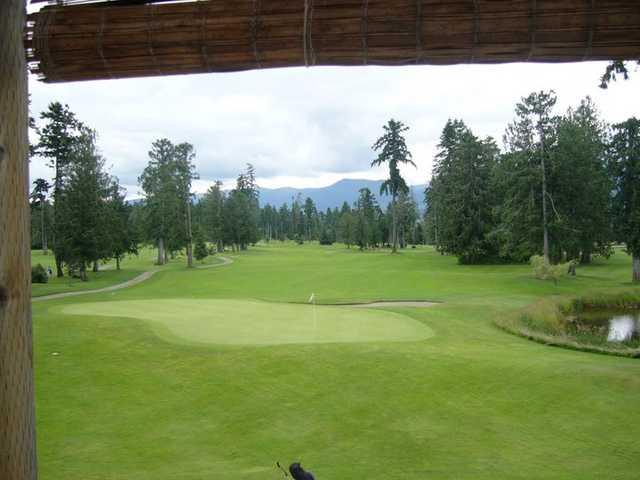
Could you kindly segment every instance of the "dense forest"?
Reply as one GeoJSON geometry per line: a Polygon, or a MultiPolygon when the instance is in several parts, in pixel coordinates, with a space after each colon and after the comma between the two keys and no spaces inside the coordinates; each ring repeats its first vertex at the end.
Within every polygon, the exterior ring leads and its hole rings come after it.
{"type": "Polygon", "coordinates": [[[191,184],[198,176],[194,164],[196,153],[193,145],[159,138],[150,146],[148,164],[137,180],[144,197],[138,201],[127,201],[117,179],[105,170],[105,161],[98,151],[96,132],[79,121],[69,107],[53,102],[34,124],[39,141],[32,146],[32,154],[47,161],[52,170],[52,182],[35,178],[31,195],[33,247],[54,252],[58,277],[67,272],[85,279],[87,267],[98,268],[101,260],[115,259],[118,267],[123,256],[136,253],[140,245],[156,247],[158,265],[184,251],[189,264],[226,249],[241,252],[259,241],[340,242],[348,248],[404,248],[408,245],[430,243],[443,254],[456,255],[461,263],[524,262],[539,254],[548,265],[564,262],[589,263],[594,255],[610,256],[613,244],[624,244],[633,258],[633,279],[640,282],[640,121],[634,118],[612,126],[606,123],[589,97],[560,116],[553,112],[557,99],[553,92],[539,92],[522,99],[516,106],[513,121],[506,127],[501,150],[494,138],[477,138],[463,120],[449,119],[443,128],[433,165],[432,178],[424,194],[425,212],[423,216],[400,172],[400,165],[415,166],[403,135],[409,128],[401,122],[391,119],[371,149],[377,154],[371,165],[387,165],[390,172],[379,193],[363,187],[356,202],[319,212],[311,198],[296,197],[281,205],[261,205],[254,167],[248,163],[231,190],[225,190],[221,181],[216,181],[203,196],[195,196],[191,184]],[[375,195],[387,194],[392,200],[384,210],[375,195]]]}
{"type": "Polygon", "coordinates": [[[553,92],[532,93],[516,105],[514,120],[507,126],[504,138],[504,151],[500,151],[493,138],[479,139],[462,120],[448,120],[442,132],[429,187],[426,192],[427,212],[425,218],[427,237],[441,252],[458,256],[461,263],[506,262],[522,262],[540,253],[548,264],[569,261],[589,263],[593,255],[609,256],[614,243],[625,244],[634,258],[634,280],[640,280],[638,241],[640,237],[640,123],[635,117],[611,127],[602,120],[593,102],[588,98],[562,115],[553,115],[556,98],[553,92]]]}

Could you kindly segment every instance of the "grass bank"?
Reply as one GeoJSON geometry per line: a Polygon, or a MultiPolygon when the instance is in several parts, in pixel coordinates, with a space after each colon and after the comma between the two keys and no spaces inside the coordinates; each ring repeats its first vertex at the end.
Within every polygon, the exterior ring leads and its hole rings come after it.
{"type": "Polygon", "coordinates": [[[640,309],[640,289],[608,293],[598,292],[579,296],[567,297],[558,297],[554,296],[541,299],[517,311],[508,313],[496,319],[496,325],[507,331],[544,344],[588,352],[616,355],[636,358],[640,358],[640,346],[637,340],[630,342],[609,342],[601,335],[596,335],[586,330],[571,328],[571,324],[575,321],[577,316],[585,312],[596,310],[603,310],[634,311],[640,309]]]}

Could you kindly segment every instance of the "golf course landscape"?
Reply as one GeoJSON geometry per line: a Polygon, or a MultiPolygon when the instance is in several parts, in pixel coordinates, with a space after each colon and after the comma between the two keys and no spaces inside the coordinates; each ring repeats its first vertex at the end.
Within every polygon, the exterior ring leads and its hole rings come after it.
{"type": "MultiPolygon", "coordinates": [[[[319,479],[637,479],[639,475],[640,360],[570,350],[536,343],[498,328],[495,322],[546,297],[561,297],[632,290],[629,255],[618,249],[610,259],[596,257],[590,266],[579,266],[576,277],[564,277],[557,283],[535,279],[528,264],[465,266],[425,245],[392,254],[387,248],[364,251],[338,244],[274,242],[258,244],[239,254],[224,252],[189,270],[181,257],[161,267],[154,266],[152,249],[124,261],[123,270],[105,269],[81,284],[65,279],[34,288],[34,296],[108,287],[132,279],[150,270],[155,274],[128,288],[63,298],[42,299],[33,303],[38,459],[41,480],[272,479],[283,477],[274,464],[299,461],[319,479]],[[418,303],[355,306],[362,303],[399,301],[418,303]]],[[[34,264],[49,259],[34,252],[34,264]]]]}

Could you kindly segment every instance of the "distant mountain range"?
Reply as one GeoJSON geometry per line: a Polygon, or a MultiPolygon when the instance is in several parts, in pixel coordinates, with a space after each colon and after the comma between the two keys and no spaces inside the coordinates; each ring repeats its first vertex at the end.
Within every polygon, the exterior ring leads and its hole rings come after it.
{"type": "MultiPolygon", "coordinates": [[[[340,208],[345,200],[350,206],[356,201],[359,195],[359,190],[363,188],[369,188],[375,195],[382,208],[386,208],[391,198],[385,195],[380,196],[380,187],[384,180],[344,179],[326,187],[316,188],[301,188],[284,187],[274,189],[260,188],[260,205],[263,207],[268,204],[279,208],[284,202],[290,205],[299,193],[303,203],[308,196],[313,200],[318,211],[324,211],[328,208],[340,208]]],[[[424,193],[426,185],[415,185],[410,187],[413,197],[422,210],[423,205],[424,193]]]]}
{"type": "MultiPolygon", "coordinates": [[[[285,187],[273,189],[260,187],[260,207],[269,204],[278,208],[284,203],[291,205],[292,201],[300,194],[302,203],[308,197],[313,200],[318,211],[324,211],[328,208],[340,208],[345,200],[351,207],[358,197],[360,188],[369,188],[375,195],[380,206],[385,210],[390,201],[390,196],[380,195],[380,187],[384,180],[347,179],[343,179],[327,187],[315,188],[301,188],[285,187]]],[[[426,184],[410,186],[411,192],[420,210],[424,210],[424,192],[426,184]]],[[[132,204],[140,203],[140,198],[127,200],[132,204]]],[[[197,193],[196,200],[197,202],[205,195],[197,193]]]]}

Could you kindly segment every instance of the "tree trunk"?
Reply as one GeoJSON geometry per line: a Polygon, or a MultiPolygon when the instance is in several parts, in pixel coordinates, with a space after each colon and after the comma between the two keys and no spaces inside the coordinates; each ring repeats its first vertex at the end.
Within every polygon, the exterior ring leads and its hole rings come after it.
{"type": "Polygon", "coordinates": [[[192,233],[191,210],[191,206],[190,199],[187,199],[186,212],[187,241],[187,264],[188,268],[193,268],[193,244],[192,233]]]}
{"type": "Polygon", "coordinates": [[[193,246],[191,242],[190,241],[187,245],[186,251],[187,255],[187,267],[189,268],[193,268],[193,246]]]}
{"type": "Polygon", "coordinates": [[[86,264],[83,260],[80,265],[80,275],[81,281],[86,282],[87,280],[86,264]]]}
{"type": "Polygon", "coordinates": [[[54,252],[55,258],[56,270],[56,274],[58,278],[62,278],[64,276],[63,265],[63,261],[58,252],[54,252]]]}
{"type": "MultiPolygon", "coordinates": [[[[162,264],[168,264],[169,262],[169,253],[167,249],[165,247],[164,252],[164,263],[162,264]]],[[[171,255],[173,259],[174,257],[174,252],[171,252],[171,255]]]]}
{"type": "Polygon", "coordinates": [[[117,254],[115,258],[116,260],[116,268],[119,272],[120,268],[120,258],[117,254]]]}
{"type": "Polygon", "coordinates": [[[158,241],[158,246],[157,265],[162,265],[166,262],[164,262],[165,258],[164,246],[164,242],[163,238],[159,238],[158,241]]]}
{"type": "Polygon", "coordinates": [[[636,254],[635,254],[633,255],[632,256],[632,280],[635,284],[636,283],[640,282],[640,256],[636,254]]]}
{"type": "Polygon", "coordinates": [[[396,195],[394,194],[392,198],[392,253],[397,253],[397,230],[396,207],[396,195]]]}
{"type": "Polygon", "coordinates": [[[547,219],[547,210],[546,199],[547,195],[546,174],[544,155],[544,145],[542,128],[540,130],[540,140],[542,180],[542,200],[543,222],[543,253],[544,259],[547,264],[550,263],[548,230],[547,219]]]}
{"type": "Polygon", "coordinates": [[[93,267],[92,269],[94,273],[97,273],[99,270],[99,265],[98,261],[94,261],[93,263],[93,267]]]}
{"type": "Polygon", "coordinates": [[[592,263],[591,262],[591,252],[587,251],[582,251],[581,253],[580,260],[580,264],[584,264],[583,265],[592,263]]]}
{"type": "Polygon", "coordinates": [[[33,373],[30,262],[29,208],[26,193],[28,182],[28,150],[27,73],[23,43],[23,29],[25,22],[25,0],[1,0],[0,5],[0,124],[0,408],[0,478],[10,480],[36,480],[36,458],[33,373]]]}
{"type": "Polygon", "coordinates": [[[433,217],[433,241],[436,247],[438,246],[438,215],[436,212],[433,217]]]}
{"type": "Polygon", "coordinates": [[[44,202],[41,202],[41,235],[42,247],[43,255],[48,255],[47,239],[46,235],[45,224],[45,206],[44,202]]]}

